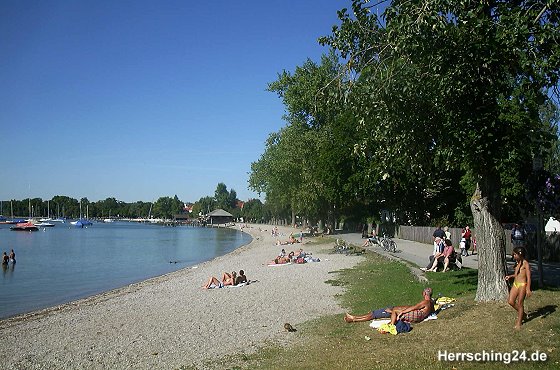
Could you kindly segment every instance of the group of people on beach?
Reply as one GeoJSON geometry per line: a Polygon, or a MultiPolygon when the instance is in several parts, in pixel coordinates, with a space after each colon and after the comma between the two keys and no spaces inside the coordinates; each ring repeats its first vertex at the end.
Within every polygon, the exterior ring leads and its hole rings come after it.
{"type": "Polygon", "coordinates": [[[290,251],[287,255],[285,249],[282,249],[279,255],[273,260],[267,263],[269,265],[273,265],[291,263],[304,263],[312,261],[319,262],[319,259],[312,259],[312,253],[305,252],[301,247],[297,253],[297,255],[294,251],[290,251]]]}
{"type": "Polygon", "coordinates": [[[287,241],[283,241],[277,240],[275,244],[278,245],[287,245],[291,244],[302,243],[303,241],[303,232],[301,232],[300,235],[299,239],[296,239],[292,232],[289,236],[289,238],[287,241]]]}
{"type": "Polygon", "coordinates": [[[225,286],[237,286],[241,284],[245,284],[248,283],[247,277],[245,275],[244,270],[240,270],[238,275],[234,270],[232,273],[224,272],[220,281],[214,276],[210,277],[207,283],[202,287],[205,289],[217,288],[221,288],[225,286]]]}

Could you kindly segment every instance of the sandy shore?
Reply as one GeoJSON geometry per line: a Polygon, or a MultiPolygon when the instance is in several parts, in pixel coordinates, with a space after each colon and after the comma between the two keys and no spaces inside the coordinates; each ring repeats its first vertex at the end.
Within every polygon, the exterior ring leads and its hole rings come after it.
{"type": "MultiPolygon", "coordinates": [[[[267,341],[290,340],[294,334],[285,332],[282,324],[289,322],[295,327],[302,322],[327,314],[343,311],[333,298],[342,289],[324,283],[333,277],[328,272],[354,266],[361,258],[332,254],[321,254],[327,245],[303,245],[305,250],[320,258],[321,262],[268,268],[264,263],[274,258],[282,248],[274,245],[276,239],[270,235],[271,226],[253,226],[243,230],[254,236],[251,243],[229,254],[206,263],[62,306],[11,319],[0,321],[0,364],[7,369],[123,369],[171,369],[185,366],[208,367],[207,361],[238,353],[250,353],[267,341]],[[201,287],[210,275],[220,278],[222,272],[244,269],[248,278],[256,281],[244,287],[205,290],[201,287]]],[[[287,240],[291,228],[280,228],[280,240],[287,240]]],[[[287,245],[285,250],[290,251],[293,246],[287,245]]]]}

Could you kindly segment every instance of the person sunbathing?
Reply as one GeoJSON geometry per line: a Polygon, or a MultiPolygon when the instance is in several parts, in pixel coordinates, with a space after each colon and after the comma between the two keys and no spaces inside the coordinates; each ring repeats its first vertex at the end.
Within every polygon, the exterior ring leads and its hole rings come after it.
{"type": "MultiPolygon", "coordinates": [[[[384,312],[391,315],[391,324],[395,324],[397,320],[400,320],[412,323],[421,322],[433,312],[434,312],[434,306],[431,298],[432,294],[432,288],[425,288],[422,293],[424,299],[414,306],[400,306],[383,309],[384,312]]],[[[369,321],[379,317],[375,315],[375,312],[371,312],[364,315],[351,315],[346,312],[344,319],[347,323],[369,321]]]]}
{"type": "Polygon", "coordinates": [[[235,285],[238,285],[243,283],[247,283],[248,281],[246,276],[245,275],[244,270],[240,270],[235,282],[235,285]]]}
{"type": "Polygon", "coordinates": [[[273,260],[267,263],[268,265],[281,264],[285,264],[291,262],[291,259],[292,255],[287,255],[289,256],[281,257],[279,256],[277,257],[273,260]]]}
{"type": "Polygon", "coordinates": [[[219,280],[215,277],[210,277],[208,281],[203,287],[204,289],[217,288],[221,288],[224,286],[232,285],[230,286],[236,285],[236,273],[235,271],[230,274],[226,272],[223,273],[222,277],[222,281],[219,280]]]}

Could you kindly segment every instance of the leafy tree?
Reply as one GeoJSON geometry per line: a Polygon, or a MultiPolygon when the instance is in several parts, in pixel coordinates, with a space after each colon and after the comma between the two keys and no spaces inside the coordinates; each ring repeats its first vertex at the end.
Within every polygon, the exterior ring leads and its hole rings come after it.
{"type": "Polygon", "coordinates": [[[216,209],[216,202],[214,198],[209,196],[205,197],[203,197],[198,200],[193,206],[193,215],[198,216],[207,214],[216,209]]]}
{"type": "Polygon", "coordinates": [[[229,211],[235,210],[237,203],[237,196],[235,190],[231,189],[228,193],[227,186],[223,183],[219,183],[216,189],[214,198],[216,202],[216,207],[229,211]]]}
{"type": "Polygon", "coordinates": [[[266,149],[260,160],[253,163],[249,184],[253,190],[267,193],[267,203],[271,201],[279,202],[274,207],[291,209],[293,224],[296,214],[309,218],[325,217],[328,213],[334,217],[334,209],[340,209],[340,199],[344,197],[343,192],[334,190],[342,181],[346,181],[347,177],[335,175],[340,171],[330,171],[351,154],[351,146],[339,150],[332,144],[338,144],[331,126],[341,113],[342,106],[340,97],[334,93],[338,88],[338,84],[331,84],[339,73],[339,64],[335,54],[321,57],[321,65],[308,60],[292,74],[286,71],[278,75],[278,80],[269,85],[269,91],[276,92],[283,101],[287,112],[285,119],[288,125],[276,133],[271,134],[266,144],[266,149]]]}
{"type": "Polygon", "coordinates": [[[250,222],[254,222],[259,223],[264,221],[264,217],[263,204],[260,199],[251,199],[244,203],[244,206],[242,212],[242,217],[244,217],[245,221],[250,222]]]}
{"type": "Polygon", "coordinates": [[[377,181],[407,182],[411,177],[428,178],[435,168],[450,170],[460,169],[472,175],[476,183],[471,203],[480,255],[478,288],[476,299],[480,301],[503,300],[507,294],[507,287],[503,279],[505,271],[505,237],[499,220],[502,206],[503,166],[513,162],[525,164],[551,142],[550,134],[544,130],[539,115],[539,107],[547,100],[546,89],[558,85],[560,47],[557,38],[559,3],[541,0],[512,2],[508,1],[442,0],[423,1],[393,0],[380,19],[369,10],[368,1],[355,0],[352,7],[353,17],[344,9],[339,14],[342,25],[333,27],[332,35],[320,40],[339,51],[348,62],[348,71],[358,77],[350,84],[349,101],[365,135],[359,145],[363,151],[372,151],[375,160],[388,170],[376,177],[377,181]],[[384,145],[382,150],[374,150],[380,144],[384,145]]]}
{"type": "Polygon", "coordinates": [[[168,219],[172,219],[174,215],[178,214],[182,208],[182,203],[175,194],[174,198],[168,197],[160,197],[154,204],[152,212],[155,217],[168,219]]]}

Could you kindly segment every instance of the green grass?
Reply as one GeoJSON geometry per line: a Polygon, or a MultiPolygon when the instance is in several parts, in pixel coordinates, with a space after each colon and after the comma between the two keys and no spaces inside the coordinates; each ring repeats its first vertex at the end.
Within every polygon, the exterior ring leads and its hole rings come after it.
{"type": "Polygon", "coordinates": [[[229,358],[226,366],[217,367],[235,369],[255,368],[270,369],[417,369],[501,369],[505,364],[499,363],[440,362],[437,355],[439,349],[451,352],[510,352],[514,350],[532,352],[536,351],[545,352],[549,358],[546,363],[514,363],[515,369],[542,368],[560,368],[560,356],[558,352],[558,344],[560,340],[560,316],[557,305],[560,300],[560,292],[556,290],[538,290],[525,302],[530,318],[519,332],[513,329],[516,312],[505,303],[476,303],[474,299],[477,282],[477,271],[470,269],[445,273],[428,273],[429,284],[422,284],[416,280],[404,264],[388,260],[373,254],[367,254],[366,259],[355,268],[332,273],[332,277],[327,283],[346,287],[344,292],[339,298],[341,305],[353,313],[362,314],[381,307],[414,304],[421,300],[422,289],[426,286],[432,286],[435,299],[439,295],[457,298],[455,306],[439,313],[438,319],[414,325],[410,333],[396,335],[381,334],[371,329],[367,323],[345,323],[341,314],[325,316],[298,326],[298,332],[292,337],[293,341],[287,348],[270,344],[259,350],[255,355],[229,358]]]}

